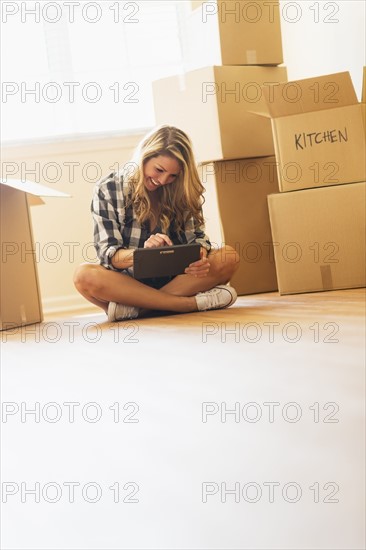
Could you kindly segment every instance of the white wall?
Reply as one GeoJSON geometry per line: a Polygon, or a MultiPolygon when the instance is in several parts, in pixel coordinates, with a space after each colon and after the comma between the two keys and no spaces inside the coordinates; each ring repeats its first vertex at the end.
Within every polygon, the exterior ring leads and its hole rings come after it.
{"type": "Polygon", "coordinates": [[[341,0],[336,2],[307,0],[298,0],[294,2],[287,0],[280,0],[281,20],[284,54],[284,61],[287,66],[289,80],[312,77],[349,70],[359,99],[361,98],[362,80],[362,69],[366,62],[365,30],[366,26],[366,9],[364,0],[341,0]]]}

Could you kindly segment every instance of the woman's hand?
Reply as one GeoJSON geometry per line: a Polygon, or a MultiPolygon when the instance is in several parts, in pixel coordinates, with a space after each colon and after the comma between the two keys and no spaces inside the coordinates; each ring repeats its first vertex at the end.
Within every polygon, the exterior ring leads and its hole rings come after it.
{"type": "Polygon", "coordinates": [[[209,261],[207,257],[207,250],[201,247],[201,259],[197,261],[190,264],[185,270],[185,274],[189,274],[195,277],[206,277],[208,274],[210,269],[210,265],[209,261]]]}
{"type": "Polygon", "coordinates": [[[173,244],[169,237],[167,235],[159,233],[150,236],[144,243],[144,248],[153,248],[165,246],[172,246],[173,244]]]}

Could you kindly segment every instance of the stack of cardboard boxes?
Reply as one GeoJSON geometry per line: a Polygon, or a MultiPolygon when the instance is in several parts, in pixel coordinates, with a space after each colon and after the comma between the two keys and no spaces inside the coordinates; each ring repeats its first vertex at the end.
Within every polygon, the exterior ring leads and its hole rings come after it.
{"type": "Polygon", "coordinates": [[[192,140],[202,182],[206,189],[204,209],[207,233],[216,247],[227,243],[236,249],[241,258],[240,267],[231,282],[239,294],[246,294],[277,290],[276,274],[267,202],[267,195],[279,191],[271,123],[270,119],[253,113],[254,107],[262,101],[263,85],[283,83],[287,81],[286,67],[278,67],[283,61],[279,6],[278,1],[239,2],[218,0],[214,2],[192,2],[193,9],[188,22],[192,52],[188,53],[188,71],[180,75],[162,79],[152,84],[157,125],[165,123],[177,126],[186,132],[192,140]]]}
{"type": "Polygon", "coordinates": [[[271,118],[273,130],[280,193],[269,195],[268,200],[279,291],[285,294],[365,287],[365,196],[366,186],[365,123],[362,111],[364,106],[358,102],[349,73],[345,72],[266,87],[263,92],[265,107],[262,113],[271,118]]]}
{"type": "Polygon", "coordinates": [[[206,189],[204,209],[207,233],[216,246],[228,244],[234,247],[240,255],[240,267],[231,282],[240,295],[277,290],[284,294],[359,287],[365,286],[365,132],[366,90],[364,82],[363,103],[359,105],[349,74],[343,73],[287,83],[286,67],[278,67],[283,61],[282,54],[279,3],[274,1],[241,2],[216,0],[208,2],[195,1],[188,25],[191,45],[187,54],[188,73],[154,82],[153,87],[156,122],[175,125],[186,131],[193,142],[202,182],[206,189]]]}

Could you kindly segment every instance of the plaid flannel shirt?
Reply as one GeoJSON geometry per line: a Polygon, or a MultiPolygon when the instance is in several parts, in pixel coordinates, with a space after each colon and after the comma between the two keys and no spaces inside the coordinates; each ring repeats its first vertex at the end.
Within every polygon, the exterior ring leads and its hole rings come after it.
{"type": "MultiPolygon", "coordinates": [[[[122,176],[114,172],[105,178],[99,181],[95,188],[91,208],[94,224],[94,243],[101,266],[117,271],[123,271],[114,267],[111,263],[111,259],[118,249],[130,249],[143,248],[145,242],[152,233],[162,232],[159,224],[151,233],[148,221],[141,224],[137,221],[133,206],[129,204],[130,191],[127,182],[124,181],[122,176]]],[[[205,232],[204,226],[199,224],[195,218],[189,217],[184,228],[184,232],[179,234],[172,229],[172,224],[167,233],[174,244],[188,244],[196,242],[209,251],[211,248],[211,244],[205,232]]]]}

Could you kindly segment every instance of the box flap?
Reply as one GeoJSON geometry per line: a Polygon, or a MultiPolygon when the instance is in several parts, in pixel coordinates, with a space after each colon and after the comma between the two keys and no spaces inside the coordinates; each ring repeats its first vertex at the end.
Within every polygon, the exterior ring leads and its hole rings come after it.
{"type": "Polygon", "coordinates": [[[34,206],[41,205],[45,204],[44,200],[40,197],[35,195],[29,194],[27,194],[26,197],[27,197],[27,201],[30,206],[34,206]]]}
{"type": "Polygon", "coordinates": [[[199,7],[201,7],[204,1],[205,0],[191,0],[191,9],[194,10],[198,8],[199,7]]]}
{"type": "Polygon", "coordinates": [[[363,80],[362,93],[362,97],[361,101],[362,103],[366,103],[366,66],[364,66],[363,69],[363,80]]]}
{"type": "MultiPolygon", "coordinates": [[[[42,185],[31,181],[25,181],[13,179],[9,179],[5,180],[0,180],[0,184],[8,186],[38,197],[71,197],[70,195],[65,193],[42,185]]],[[[34,204],[40,204],[39,201],[35,201],[34,204]]]]}
{"type": "Polygon", "coordinates": [[[265,114],[274,118],[279,117],[348,106],[359,103],[357,98],[349,72],[344,72],[284,83],[263,86],[263,94],[266,105],[266,114],[260,104],[255,112],[259,114],[265,114]]]}

